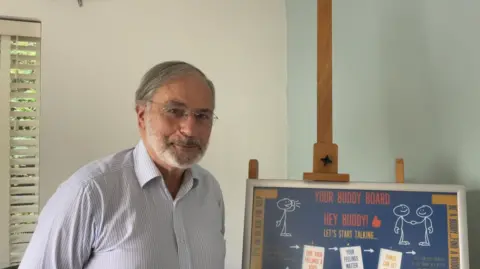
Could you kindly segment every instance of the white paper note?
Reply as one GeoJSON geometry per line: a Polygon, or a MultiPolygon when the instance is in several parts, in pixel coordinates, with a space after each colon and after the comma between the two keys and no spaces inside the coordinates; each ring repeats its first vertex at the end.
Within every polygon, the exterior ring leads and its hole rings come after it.
{"type": "Polygon", "coordinates": [[[381,249],[379,254],[379,258],[378,269],[401,269],[402,252],[386,249],[381,249]]]}
{"type": "Polygon", "coordinates": [[[354,246],[350,247],[344,247],[340,248],[340,253],[342,269],[364,269],[363,259],[362,254],[362,250],[360,246],[354,246]]]}
{"type": "Polygon", "coordinates": [[[308,245],[304,245],[303,257],[302,264],[302,269],[323,269],[324,267],[324,256],[325,252],[323,247],[314,246],[308,245]]]}

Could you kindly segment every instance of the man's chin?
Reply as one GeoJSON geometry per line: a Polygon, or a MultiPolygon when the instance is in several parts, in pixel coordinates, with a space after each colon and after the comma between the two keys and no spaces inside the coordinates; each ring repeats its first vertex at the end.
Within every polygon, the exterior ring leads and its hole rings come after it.
{"type": "Polygon", "coordinates": [[[204,155],[200,154],[182,154],[181,152],[177,152],[174,154],[168,154],[170,155],[168,159],[170,160],[170,164],[179,168],[189,168],[200,161],[204,155]]]}

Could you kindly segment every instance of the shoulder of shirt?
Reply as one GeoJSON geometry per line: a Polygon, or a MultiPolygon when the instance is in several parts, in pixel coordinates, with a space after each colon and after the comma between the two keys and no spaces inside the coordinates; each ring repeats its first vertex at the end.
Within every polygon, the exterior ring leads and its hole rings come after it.
{"type": "MultiPolygon", "coordinates": [[[[129,148],[93,161],[82,166],[76,171],[65,181],[59,187],[59,189],[65,188],[74,191],[91,191],[103,193],[108,193],[120,184],[125,184],[125,179],[124,174],[127,172],[134,175],[134,163],[133,152],[134,148],[129,148]]],[[[219,201],[223,201],[223,196],[221,186],[215,176],[209,171],[198,164],[192,165],[192,175],[198,180],[198,184],[204,189],[216,197],[219,201]]]]}
{"type": "MultiPolygon", "coordinates": [[[[77,169],[67,180],[61,183],[60,187],[67,186],[75,186],[85,188],[90,185],[97,183],[101,180],[108,176],[117,174],[120,175],[127,169],[134,170],[133,152],[134,148],[129,148],[106,156],[90,162],[77,169]]],[[[121,180],[122,176],[112,177],[121,180]]]]}

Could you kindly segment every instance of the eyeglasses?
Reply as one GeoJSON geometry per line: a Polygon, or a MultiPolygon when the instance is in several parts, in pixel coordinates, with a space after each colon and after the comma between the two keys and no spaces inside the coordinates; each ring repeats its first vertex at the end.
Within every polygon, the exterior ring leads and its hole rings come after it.
{"type": "Polygon", "coordinates": [[[162,106],[162,114],[171,120],[179,121],[188,118],[189,115],[192,115],[196,122],[201,125],[207,126],[211,126],[215,120],[219,119],[211,110],[207,109],[202,109],[192,110],[188,108],[181,104],[176,104],[176,102],[164,104],[158,103],[151,101],[147,101],[150,103],[162,106]]]}

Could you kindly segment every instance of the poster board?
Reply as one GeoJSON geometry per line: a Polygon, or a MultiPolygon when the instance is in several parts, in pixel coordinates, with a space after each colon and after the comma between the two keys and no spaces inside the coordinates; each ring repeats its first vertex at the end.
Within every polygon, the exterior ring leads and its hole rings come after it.
{"type": "Polygon", "coordinates": [[[312,182],[300,180],[272,180],[248,179],[247,184],[244,235],[242,269],[417,269],[469,269],[466,205],[466,193],[463,186],[453,185],[438,185],[383,183],[340,183],[312,182]]]}

